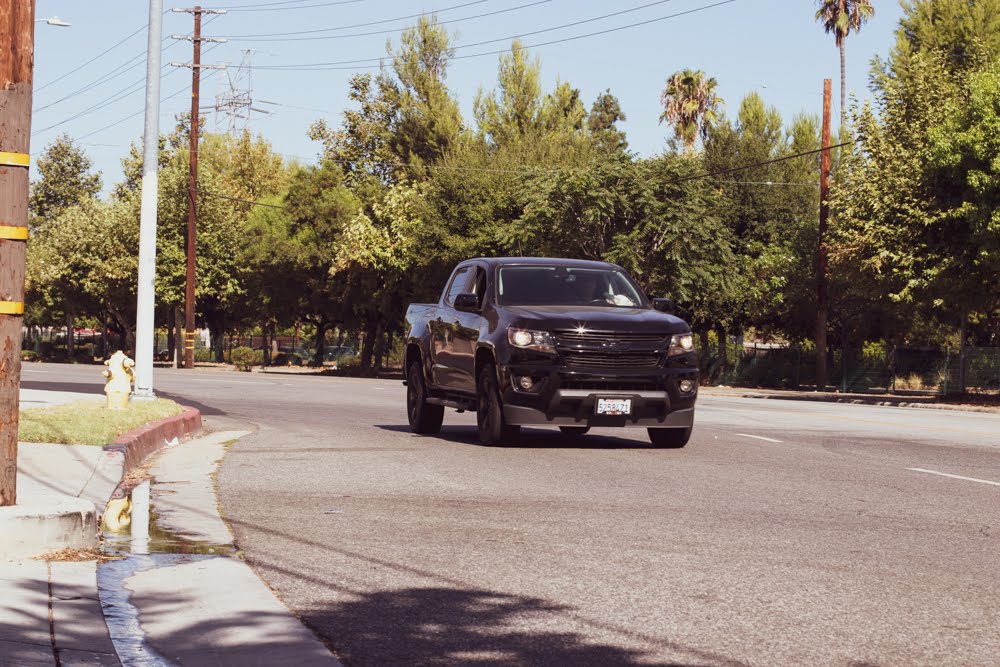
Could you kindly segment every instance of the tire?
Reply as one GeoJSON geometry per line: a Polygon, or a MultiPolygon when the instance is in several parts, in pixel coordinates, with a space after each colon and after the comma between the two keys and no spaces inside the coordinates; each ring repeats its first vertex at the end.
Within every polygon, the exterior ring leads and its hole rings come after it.
{"type": "Polygon", "coordinates": [[[496,368],[491,364],[486,364],[480,371],[477,381],[477,431],[480,444],[491,446],[509,444],[516,439],[520,431],[520,426],[508,425],[505,420],[496,377],[496,368]]]}
{"type": "Polygon", "coordinates": [[[654,447],[661,448],[675,449],[682,448],[688,443],[692,432],[692,427],[686,428],[649,428],[647,429],[650,440],[654,447]]]}
{"type": "Polygon", "coordinates": [[[582,436],[589,432],[590,428],[589,426],[560,426],[559,428],[561,432],[565,435],[570,436],[582,436]]]}
{"type": "Polygon", "coordinates": [[[412,432],[418,434],[435,434],[440,431],[443,420],[444,406],[428,404],[426,401],[427,395],[426,385],[419,361],[415,361],[408,367],[407,382],[407,410],[409,425],[412,432]]]}

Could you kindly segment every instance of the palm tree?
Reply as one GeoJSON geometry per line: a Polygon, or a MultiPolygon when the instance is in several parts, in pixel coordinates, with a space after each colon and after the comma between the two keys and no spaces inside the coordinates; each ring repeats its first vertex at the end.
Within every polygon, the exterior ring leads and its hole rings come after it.
{"type": "Polygon", "coordinates": [[[834,34],[836,44],[840,52],[841,82],[841,124],[844,124],[846,116],[846,84],[845,41],[847,36],[852,32],[858,32],[863,24],[867,22],[875,13],[871,0],[818,0],[820,7],[816,12],[815,19],[821,22],[826,32],[834,34]]]}
{"type": "Polygon", "coordinates": [[[705,139],[712,128],[717,118],[716,110],[725,102],[714,93],[718,83],[715,78],[707,77],[703,71],[686,69],[674,73],[667,81],[661,99],[664,109],[659,122],[668,121],[674,128],[675,136],[683,142],[686,151],[692,150],[699,134],[705,139]]]}

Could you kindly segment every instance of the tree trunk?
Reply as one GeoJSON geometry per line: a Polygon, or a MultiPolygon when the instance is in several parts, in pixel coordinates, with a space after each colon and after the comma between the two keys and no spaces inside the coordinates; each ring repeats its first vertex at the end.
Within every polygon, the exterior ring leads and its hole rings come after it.
{"type": "Polygon", "coordinates": [[[371,320],[366,322],[362,341],[361,352],[361,368],[364,370],[370,370],[372,366],[374,344],[376,325],[375,321],[371,320]]]}
{"type": "Polygon", "coordinates": [[[842,129],[846,122],[846,71],[845,48],[845,44],[842,40],[839,46],[840,56],[841,84],[841,107],[840,112],[842,129]]]}
{"type": "Polygon", "coordinates": [[[725,328],[720,325],[715,328],[717,339],[719,366],[720,374],[724,373],[728,367],[727,348],[727,334],[725,328]]]}
{"type": "Polygon", "coordinates": [[[184,342],[183,331],[184,317],[180,306],[178,305],[173,308],[174,347],[171,353],[174,368],[183,368],[183,340],[184,342]]]}
{"type": "Polygon", "coordinates": [[[962,394],[966,394],[966,354],[967,350],[966,339],[966,327],[968,316],[963,310],[963,313],[960,328],[959,368],[958,377],[958,393],[962,394]]]}
{"type": "Polygon", "coordinates": [[[167,312],[167,330],[166,335],[167,341],[167,355],[170,360],[173,360],[176,348],[175,323],[175,311],[173,307],[168,307],[167,312]]]}
{"type": "Polygon", "coordinates": [[[316,367],[322,367],[325,353],[325,340],[328,323],[324,321],[320,321],[316,326],[316,330],[314,342],[315,350],[312,365],[316,367]]]}
{"type": "Polygon", "coordinates": [[[385,348],[384,323],[379,319],[376,329],[374,345],[375,365],[375,371],[377,372],[382,371],[385,348]]]}
{"type": "Polygon", "coordinates": [[[66,311],[66,320],[67,361],[72,363],[74,358],[74,322],[75,318],[72,311],[66,311]]]}

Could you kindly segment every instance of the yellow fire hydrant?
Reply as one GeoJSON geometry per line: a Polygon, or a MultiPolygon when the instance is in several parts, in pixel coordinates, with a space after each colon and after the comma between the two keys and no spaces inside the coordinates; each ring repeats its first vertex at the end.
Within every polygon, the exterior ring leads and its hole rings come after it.
{"type": "Polygon", "coordinates": [[[134,360],[127,357],[124,352],[118,350],[104,364],[109,368],[101,373],[107,379],[105,389],[108,409],[117,410],[123,410],[127,407],[132,389],[134,360]]]}

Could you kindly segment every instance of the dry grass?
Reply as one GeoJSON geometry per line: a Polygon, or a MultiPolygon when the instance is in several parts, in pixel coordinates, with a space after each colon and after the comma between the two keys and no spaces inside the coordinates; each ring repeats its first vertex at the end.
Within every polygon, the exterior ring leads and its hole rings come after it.
{"type": "Polygon", "coordinates": [[[24,410],[20,412],[18,437],[19,441],[64,444],[81,444],[101,446],[113,443],[119,435],[160,419],[180,414],[184,408],[175,402],[163,398],[150,401],[131,401],[126,409],[119,411],[107,409],[101,401],[82,401],[49,407],[24,410]]]}

